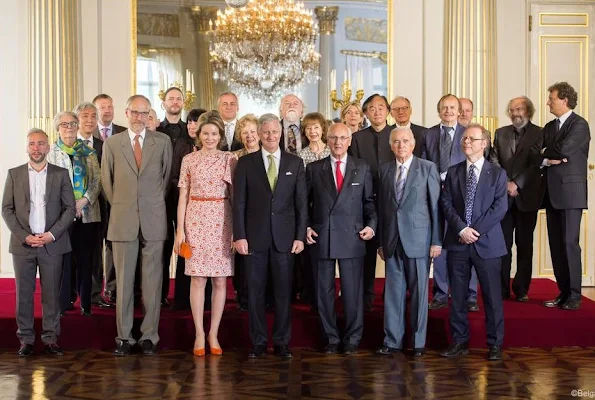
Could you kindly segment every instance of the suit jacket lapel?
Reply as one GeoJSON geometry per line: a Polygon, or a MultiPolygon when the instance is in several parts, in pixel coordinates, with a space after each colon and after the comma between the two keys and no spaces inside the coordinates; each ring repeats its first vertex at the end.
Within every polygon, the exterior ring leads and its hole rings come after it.
{"type": "Polygon", "coordinates": [[[387,173],[385,176],[385,181],[384,183],[386,188],[389,188],[389,197],[395,209],[398,207],[398,203],[396,201],[396,164],[397,163],[393,162],[388,169],[387,173]]]}
{"type": "MultiPolygon", "coordinates": [[[[416,157],[414,157],[410,166],[410,170],[407,173],[405,185],[401,199],[401,204],[403,203],[410,192],[415,180],[416,180],[418,175],[420,166],[419,167],[419,162],[416,157]]],[[[396,184],[392,186],[394,186],[396,191],[396,184]]]]}
{"type": "MultiPolygon", "coordinates": [[[[352,157],[348,157],[347,159],[342,189],[340,193],[338,193],[336,201],[334,206],[336,206],[344,200],[348,195],[346,192],[351,184],[356,178],[359,171],[359,169],[355,167],[352,157]]],[[[333,183],[334,186],[334,180],[333,183]]]]}
{"type": "MultiPolygon", "coordinates": [[[[55,172],[55,170],[48,165],[46,181],[46,186],[45,197],[46,199],[50,198],[52,189],[53,189],[53,183],[55,172]]],[[[28,178],[28,173],[27,176],[28,178]]]]}
{"type": "Polygon", "coordinates": [[[123,154],[125,158],[128,162],[130,166],[138,175],[139,173],[133,151],[132,146],[128,132],[126,129],[120,137],[121,145],[123,154]]]}
{"type": "MultiPolygon", "coordinates": [[[[26,202],[27,211],[29,214],[30,208],[30,201],[31,203],[30,194],[29,169],[29,165],[27,162],[20,171],[19,176],[16,177],[19,182],[23,182],[21,186],[23,190],[26,202]]],[[[48,164],[48,170],[49,168],[49,162],[48,164]]],[[[47,188],[46,191],[47,193],[47,188]]]]}
{"type": "Polygon", "coordinates": [[[257,171],[257,174],[260,175],[262,183],[267,189],[270,194],[272,192],[268,181],[267,173],[264,162],[262,156],[262,152],[258,150],[258,156],[254,156],[254,160],[252,161],[257,165],[254,165],[254,171],[257,171]]]}
{"type": "Polygon", "coordinates": [[[139,173],[140,176],[144,169],[150,160],[153,155],[155,151],[156,147],[155,139],[153,133],[150,131],[146,131],[145,136],[144,142],[142,148],[142,152],[141,167],[139,173]]]}
{"type": "Polygon", "coordinates": [[[463,197],[464,202],[466,198],[466,189],[467,171],[466,162],[459,166],[460,170],[458,172],[458,177],[460,189],[463,197]]]}
{"type": "Polygon", "coordinates": [[[337,197],[337,193],[336,186],[334,181],[330,157],[327,157],[327,161],[323,163],[322,169],[320,171],[320,177],[327,191],[333,202],[335,202],[337,197]]]}
{"type": "MultiPolygon", "coordinates": [[[[285,155],[283,150],[281,150],[280,155],[280,162],[278,175],[277,180],[277,182],[275,186],[275,192],[279,189],[280,185],[284,184],[285,180],[285,176],[288,170],[288,159],[285,155]]],[[[267,180],[267,185],[268,183],[268,178],[267,180]]]]}
{"type": "MultiPolygon", "coordinates": [[[[484,160],[484,164],[480,173],[473,204],[472,222],[474,222],[474,216],[478,216],[481,214],[480,209],[480,202],[479,196],[486,191],[489,184],[492,166],[487,160],[484,160]]],[[[464,192],[464,196],[466,196],[466,192],[464,192]]]]}

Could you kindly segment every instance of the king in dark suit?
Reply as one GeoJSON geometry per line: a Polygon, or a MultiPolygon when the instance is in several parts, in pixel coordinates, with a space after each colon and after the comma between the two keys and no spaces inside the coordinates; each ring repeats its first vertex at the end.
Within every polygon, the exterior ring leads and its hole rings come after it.
{"type": "Polygon", "coordinates": [[[246,257],[250,338],[254,346],[249,354],[249,358],[260,358],[266,353],[268,338],[265,311],[265,290],[267,282],[267,269],[270,260],[274,290],[275,323],[273,329],[273,340],[275,347],[275,354],[285,359],[291,358],[292,354],[288,346],[291,334],[291,293],[294,256],[303,250],[307,223],[307,193],[303,159],[280,149],[279,144],[281,129],[279,118],[272,114],[265,114],[260,117],[258,124],[258,131],[263,150],[245,155],[239,159],[234,180],[233,234],[237,251],[246,257]]]}
{"type": "Polygon", "coordinates": [[[327,141],[332,155],[308,165],[306,172],[309,195],[310,213],[310,222],[307,231],[307,243],[312,246],[312,255],[317,259],[318,309],[327,342],[324,352],[328,354],[336,354],[341,341],[337,327],[334,304],[335,300],[335,265],[338,260],[341,282],[341,297],[344,304],[346,327],[342,342],[344,354],[350,355],[356,353],[363,331],[363,262],[366,251],[366,241],[373,237],[376,226],[376,214],[374,202],[373,183],[370,166],[363,160],[347,155],[347,150],[351,142],[351,134],[349,128],[341,122],[330,126],[327,141]]]}
{"type": "Polygon", "coordinates": [[[523,302],[528,301],[528,293],[532,272],[533,244],[533,235],[537,219],[537,212],[540,207],[543,195],[543,188],[539,166],[534,163],[535,147],[541,147],[542,137],[541,128],[531,122],[535,109],[531,100],[524,96],[510,100],[507,111],[512,124],[495,130],[493,149],[490,155],[490,162],[505,169],[508,177],[507,190],[509,202],[508,212],[502,222],[502,227],[507,247],[507,253],[502,259],[502,274],[501,278],[502,294],[503,299],[510,299],[510,278],[512,258],[513,232],[517,250],[517,268],[512,287],[516,300],[523,302]]]}
{"type": "Polygon", "coordinates": [[[406,294],[408,289],[411,295],[411,321],[413,341],[413,355],[419,357],[425,353],[428,307],[428,286],[430,259],[440,255],[442,243],[442,228],[443,222],[439,216],[439,198],[441,190],[441,184],[436,164],[412,155],[416,146],[413,131],[408,128],[397,128],[391,132],[391,147],[396,157],[396,162],[390,162],[381,166],[378,198],[380,222],[378,231],[380,244],[379,253],[385,261],[386,272],[384,326],[385,336],[383,346],[377,350],[378,354],[388,355],[402,350],[406,324],[406,294]]]}
{"type": "Polygon", "coordinates": [[[452,297],[452,304],[450,312],[450,321],[453,343],[440,355],[450,357],[468,353],[469,327],[467,315],[467,297],[472,265],[476,269],[483,296],[486,319],[487,341],[489,348],[488,360],[502,360],[501,348],[504,336],[504,323],[500,281],[501,259],[506,253],[506,247],[500,223],[507,212],[508,204],[506,188],[507,178],[506,173],[503,169],[488,162],[483,155],[489,139],[489,132],[480,125],[470,124],[463,135],[461,144],[466,160],[449,168],[441,200],[442,209],[447,222],[447,229],[443,245],[448,252],[448,266],[452,297]]]}
{"type": "Polygon", "coordinates": [[[589,151],[590,135],[589,126],[585,119],[573,112],[577,104],[577,94],[573,87],[564,81],[550,86],[548,104],[550,112],[558,118],[547,123],[543,130],[544,137],[539,159],[545,179],[546,187],[544,201],[546,209],[548,236],[554,272],[560,292],[556,299],[544,302],[545,306],[573,310],[580,308],[582,268],[579,235],[582,210],[587,208],[587,160],[589,151]]]}
{"type": "Polygon", "coordinates": [[[72,251],[67,229],[73,223],[75,216],[75,201],[71,183],[67,170],[47,163],[46,156],[49,151],[48,138],[44,131],[33,128],[27,136],[29,163],[9,170],[2,200],[2,215],[11,233],[9,251],[13,256],[16,285],[17,305],[16,309],[17,335],[21,344],[18,355],[24,357],[32,354],[35,339],[33,302],[37,269],[39,267],[42,292],[42,340],[48,353],[55,355],[63,354],[57,343],[60,327],[59,293],[61,280],[63,255],[72,251]]]}

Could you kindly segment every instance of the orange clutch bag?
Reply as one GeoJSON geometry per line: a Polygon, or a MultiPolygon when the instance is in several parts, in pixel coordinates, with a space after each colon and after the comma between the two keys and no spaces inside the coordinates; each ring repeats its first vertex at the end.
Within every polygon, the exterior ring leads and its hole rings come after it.
{"type": "Polygon", "coordinates": [[[192,250],[190,245],[186,242],[182,242],[179,249],[179,256],[180,256],[186,259],[190,258],[192,254],[192,250]]]}

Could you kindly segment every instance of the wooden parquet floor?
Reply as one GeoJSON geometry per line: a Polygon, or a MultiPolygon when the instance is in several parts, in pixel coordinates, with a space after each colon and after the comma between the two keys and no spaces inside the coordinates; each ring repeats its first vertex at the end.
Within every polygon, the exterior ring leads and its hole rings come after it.
{"type": "Polygon", "coordinates": [[[327,356],[308,349],[294,349],[294,360],[282,361],[270,354],[264,359],[248,360],[245,351],[228,351],[222,357],[210,356],[196,358],[189,353],[177,351],[164,351],[153,357],[134,355],[124,358],[113,357],[111,353],[94,350],[70,352],[59,358],[39,354],[26,359],[19,359],[14,351],[0,354],[0,399],[292,399],[548,399],[586,397],[595,398],[595,348],[570,347],[550,349],[507,349],[502,362],[487,362],[485,349],[472,350],[469,356],[451,360],[440,358],[435,350],[420,359],[415,359],[404,353],[386,357],[378,356],[369,350],[353,356],[327,356]],[[573,396],[573,390],[582,390],[573,396]]]}

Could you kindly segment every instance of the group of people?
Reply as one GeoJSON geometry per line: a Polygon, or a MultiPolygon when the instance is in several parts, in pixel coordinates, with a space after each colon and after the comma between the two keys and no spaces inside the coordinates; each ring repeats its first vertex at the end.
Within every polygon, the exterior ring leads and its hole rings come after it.
{"type": "Polygon", "coordinates": [[[27,135],[29,162],[8,172],[1,212],[12,234],[9,249],[13,256],[17,290],[17,322],[21,356],[32,355],[35,336],[33,325],[33,294],[38,266],[42,285],[43,323],[42,340],[49,354],[63,354],[57,343],[61,314],[71,309],[78,295],[82,315],[92,315],[91,305],[116,308],[117,333],[115,355],[129,355],[137,341],[132,335],[134,304],[142,300],[145,312],[138,344],[143,354],[152,355],[157,351],[160,309],[168,305],[169,273],[172,251],[185,257],[177,257],[174,308],[191,309],[196,331],[193,353],[198,356],[223,354],[217,337],[226,301],[227,278],[233,276],[239,307],[249,312],[250,358],[259,358],[267,353],[268,334],[265,313],[268,306],[274,306],[273,353],[284,359],[291,359],[291,300],[297,296],[310,302],[318,312],[325,337],[324,353],[356,354],[363,330],[364,312],[372,308],[377,254],[385,261],[386,280],[384,298],[385,340],[376,353],[386,355],[404,350],[407,291],[410,295],[411,345],[414,357],[424,356],[428,311],[448,306],[449,294],[452,343],[441,355],[448,357],[466,354],[469,335],[467,312],[478,311],[477,282],[481,284],[490,360],[501,360],[504,335],[503,302],[513,294],[516,301],[527,302],[532,270],[532,239],[539,208],[546,209],[552,259],[560,294],[544,306],[573,310],[580,308],[581,269],[579,230],[582,209],[587,208],[586,168],[590,134],[587,122],[572,111],[577,105],[577,93],[565,81],[550,86],[548,105],[556,118],[542,129],[531,122],[535,110],[531,100],[524,96],[510,100],[507,111],[512,124],[496,130],[492,144],[490,131],[472,122],[473,102],[447,93],[436,104],[440,123],[428,129],[411,123],[412,108],[409,99],[400,96],[391,101],[376,93],[363,102],[344,105],[340,121],[330,124],[320,112],[304,113],[304,103],[293,94],[282,97],[278,115],[239,115],[238,99],[231,91],[219,95],[217,110],[190,110],[185,124],[181,118],[184,96],[180,88],[169,88],[162,103],[166,116],[160,124],[149,100],[140,94],[130,97],[126,104],[127,129],[113,124],[113,100],[104,93],[53,119],[59,138],[51,145],[45,132],[33,128],[27,135]],[[340,335],[335,312],[335,268],[338,263],[346,327],[340,335]],[[510,278],[513,237],[517,247],[517,272],[512,284],[510,278]],[[204,332],[204,308],[211,307],[210,332],[204,332]],[[429,273],[433,262],[433,300],[429,301],[429,273]],[[393,126],[386,123],[389,112],[397,123],[393,126]]]}

